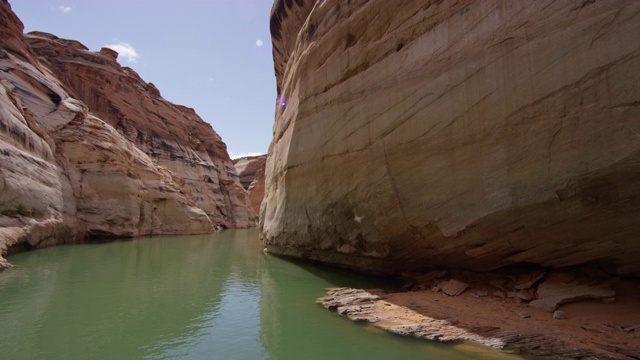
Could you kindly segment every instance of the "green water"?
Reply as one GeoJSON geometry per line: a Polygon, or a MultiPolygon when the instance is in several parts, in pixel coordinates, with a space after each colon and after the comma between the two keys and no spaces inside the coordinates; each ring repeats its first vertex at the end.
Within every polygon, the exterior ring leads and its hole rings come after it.
{"type": "Polygon", "coordinates": [[[256,230],[242,230],[202,236],[159,237],[120,242],[63,246],[14,255],[8,259],[16,266],[0,274],[0,359],[273,359],[494,359],[498,354],[464,346],[445,345],[388,334],[369,325],[354,323],[314,303],[315,298],[323,295],[323,288],[339,286],[372,286],[371,280],[330,269],[291,262],[264,254],[256,230]]]}

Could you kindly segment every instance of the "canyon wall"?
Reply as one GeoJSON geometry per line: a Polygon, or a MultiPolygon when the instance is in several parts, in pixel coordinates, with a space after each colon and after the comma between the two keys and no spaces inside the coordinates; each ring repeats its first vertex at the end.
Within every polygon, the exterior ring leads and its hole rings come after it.
{"type": "MultiPolygon", "coordinates": [[[[9,265],[1,256],[22,250],[80,241],[87,237],[107,237],[161,234],[192,234],[213,232],[216,227],[246,227],[253,223],[255,215],[248,205],[248,197],[241,187],[225,148],[218,135],[198,118],[192,110],[170,104],[157,95],[153,99],[164,112],[165,121],[174,124],[172,135],[191,126],[200,134],[194,141],[211,142],[193,147],[160,137],[140,137],[158,145],[145,147],[130,139],[131,135],[124,128],[113,125],[103,119],[75,94],[75,90],[56,76],[45,64],[52,65],[53,61],[33,53],[22,33],[23,25],[11,10],[7,0],[1,0],[0,6],[0,134],[0,269],[9,265]],[[205,192],[196,195],[194,188],[205,187],[214,195],[205,192]],[[178,159],[185,158],[187,153],[193,156],[181,164],[178,159]],[[173,146],[181,147],[182,152],[175,154],[173,146]],[[154,152],[159,148],[167,150],[161,154],[154,152]]],[[[103,51],[106,55],[83,50],[86,58],[104,61],[100,66],[127,71],[116,64],[114,53],[103,51]]],[[[137,113],[125,109],[122,116],[143,128],[145,118],[139,119],[137,113]]],[[[77,51],[82,45],[69,40],[69,51],[77,51]]],[[[54,36],[39,34],[40,41],[57,40],[54,36]]],[[[155,124],[147,123],[146,131],[153,133],[155,124]]],[[[111,95],[105,92],[98,95],[103,101],[111,95]]],[[[119,78],[104,76],[103,81],[115,81],[119,78]]],[[[132,85],[140,86],[141,81],[132,85]]]]}
{"type": "Polygon", "coordinates": [[[236,171],[240,178],[240,182],[244,188],[249,192],[249,199],[254,210],[259,213],[261,204],[264,197],[265,167],[266,159],[266,155],[261,155],[257,156],[249,156],[236,159],[233,160],[236,171]]]}
{"type": "Polygon", "coordinates": [[[184,190],[219,228],[243,228],[254,226],[257,216],[251,209],[247,194],[242,188],[225,145],[218,134],[190,108],[174,104],[162,98],[158,89],[151,83],[146,83],[133,69],[120,66],[116,60],[118,53],[105,47],[99,52],[92,52],[79,42],[60,38],[50,34],[39,32],[33,32],[26,35],[26,39],[35,53],[44,61],[75,97],[86,103],[94,114],[112,126],[137,147],[154,159],[158,165],[164,167],[173,173],[184,190]]]}
{"type": "Polygon", "coordinates": [[[609,0],[589,1],[417,1],[390,2],[383,0],[277,0],[272,8],[271,27],[278,92],[273,139],[266,164],[265,196],[260,219],[261,236],[270,252],[378,273],[452,266],[484,271],[522,262],[557,268],[593,262],[612,273],[640,276],[640,108],[640,37],[640,3],[609,0]]]}

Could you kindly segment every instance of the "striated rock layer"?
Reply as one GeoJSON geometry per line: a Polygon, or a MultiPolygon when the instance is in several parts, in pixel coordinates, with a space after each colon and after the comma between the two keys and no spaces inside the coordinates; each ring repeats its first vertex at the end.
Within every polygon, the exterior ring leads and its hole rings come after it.
{"type": "Polygon", "coordinates": [[[25,37],[34,51],[64,83],[74,96],[86,103],[94,114],[115,128],[130,141],[155,160],[157,164],[171,171],[177,178],[183,189],[209,217],[216,226],[227,228],[244,228],[256,225],[256,213],[251,210],[249,199],[240,184],[232,162],[219,135],[190,108],[174,104],[162,98],[158,89],[151,83],[145,83],[133,69],[121,66],[116,62],[117,52],[104,48],[99,52],[92,52],[77,41],[62,39],[46,33],[32,32],[25,37]]]}
{"type": "Polygon", "coordinates": [[[264,197],[265,167],[266,159],[266,155],[261,155],[257,156],[251,156],[234,159],[234,165],[237,173],[240,178],[240,182],[249,193],[249,199],[254,210],[259,213],[261,204],[264,197]]]}
{"type": "Polygon", "coordinates": [[[246,189],[248,189],[250,185],[254,180],[259,170],[264,169],[265,164],[266,160],[266,155],[259,155],[257,156],[249,156],[233,159],[234,166],[239,177],[241,185],[246,189]]]}
{"type": "Polygon", "coordinates": [[[382,273],[439,266],[458,266],[482,271],[516,263],[533,263],[554,268],[593,262],[616,274],[640,275],[640,112],[640,38],[628,35],[640,33],[640,3],[612,1],[405,1],[400,5],[382,0],[276,1],[270,17],[279,100],[266,169],[265,199],[261,211],[260,230],[269,252],[382,273]]]}
{"type": "MultiPolygon", "coordinates": [[[[67,88],[33,53],[22,35],[23,25],[11,10],[7,0],[1,0],[0,5],[0,156],[0,269],[9,265],[1,256],[17,251],[79,241],[87,237],[135,236],[157,234],[191,234],[212,232],[216,226],[249,226],[253,220],[253,211],[242,203],[247,197],[241,188],[223,144],[212,130],[203,125],[192,110],[175,106],[157,97],[153,100],[172,111],[164,115],[183,114],[181,118],[167,118],[176,123],[175,130],[189,125],[195,127],[204,141],[212,140],[212,144],[191,149],[184,143],[180,144],[183,153],[174,154],[176,158],[189,152],[200,155],[203,164],[195,165],[185,162],[182,167],[191,169],[180,174],[176,170],[178,161],[173,158],[174,172],[162,165],[163,157],[153,157],[115,127],[102,119],[83,102],[71,95],[67,88]],[[199,184],[189,177],[199,171],[210,192],[217,191],[214,196],[204,192],[196,199],[193,188],[199,184]],[[214,205],[219,207],[218,213],[210,209],[214,205]]],[[[112,53],[109,62],[101,55],[84,51],[87,58],[105,59],[104,66],[119,68],[112,53]]],[[[71,50],[82,46],[76,42],[69,41],[71,50]]],[[[173,154],[167,144],[167,157],[173,154]]],[[[163,144],[163,138],[152,139],[163,144]]],[[[153,123],[146,129],[152,131],[153,123]]],[[[136,114],[125,115],[135,118],[136,114]]]]}

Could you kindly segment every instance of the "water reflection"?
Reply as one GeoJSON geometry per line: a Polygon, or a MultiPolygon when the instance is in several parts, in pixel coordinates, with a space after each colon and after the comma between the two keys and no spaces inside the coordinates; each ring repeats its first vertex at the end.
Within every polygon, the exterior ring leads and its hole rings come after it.
{"type": "Polygon", "coordinates": [[[340,286],[363,287],[377,287],[385,284],[369,278],[348,273],[343,271],[283,260],[276,257],[266,255],[260,258],[261,318],[261,342],[271,359],[283,360],[304,358],[309,360],[322,359],[364,359],[377,360],[402,358],[409,359],[494,359],[499,355],[494,352],[481,350],[475,347],[463,347],[459,349],[453,346],[393,335],[366,324],[354,323],[327,310],[313,302],[316,297],[323,296],[325,288],[340,286]]]}
{"type": "Polygon", "coordinates": [[[369,326],[353,323],[327,311],[313,301],[324,293],[323,288],[337,286],[374,286],[369,279],[311,265],[292,262],[264,254],[255,230],[239,230],[204,236],[165,237],[113,243],[64,246],[15,255],[10,258],[15,267],[0,274],[0,322],[5,330],[0,338],[3,360],[24,359],[209,359],[359,359],[386,359],[402,357],[410,359],[470,359],[469,353],[455,352],[451,346],[434,345],[390,335],[369,326]]]}

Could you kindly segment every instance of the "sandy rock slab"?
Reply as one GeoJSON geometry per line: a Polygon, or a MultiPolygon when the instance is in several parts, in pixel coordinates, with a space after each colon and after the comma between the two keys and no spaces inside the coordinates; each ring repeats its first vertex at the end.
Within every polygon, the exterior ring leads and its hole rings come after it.
{"type": "Polygon", "coordinates": [[[327,291],[328,296],[317,299],[317,303],[328,309],[334,309],[341,315],[346,316],[352,320],[369,322],[382,329],[396,334],[445,342],[456,341],[468,341],[497,350],[502,350],[506,344],[502,339],[481,336],[457,327],[449,321],[436,319],[419,314],[403,306],[398,306],[383,300],[378,296],[364,290],[348,288],[334,288],[327,291]]]}
{"type": "Polygon", "coordinates": [[[537,291],[538,299],[534,300],[529,303],[530,306],[553,312],[562,304],[587,299],[600,300],[604,302],[613,302],[615,299],[615,291],[604,285],[584,284],[573,284],[547,281],[539,285],[537,291]]]}
{"type": "MultiPolygon", "coordinates": [[[[500,317],[511,310],[503,303],[500,310],[493,308],[494,301],[488,297],[481,299],[475,298],[470,295],[453,297],[430,291],[400,293],[411,297],[411,307],[398,298],[398,293],[392,293],[384,296],[387,300],[378,295],[379,290],[365,290],[349,288],[334,288],[327,290],[327,296],[320,298],[315,301],[328,309],[334,310],[354,321],[366,321],[379,328],[396,334],[444,342],[465,341],[506,353],[535,355],[548,359],[633,359],[634,347],[629,347],[626,352],[619,349],[600,350],[586,344],[568,343],[563,337],[550,335],[551,330],[549,321],[559,321],[547,316],[540,320],[540,313],[518,313],[514,326],[502,326],[505,318],[500,317]],[[411,309],[420,302],[414,297],[419,294],[433,304],[420,313],[411,309]],[[486,318],[487,313],[499,317],[488,322],[476,323],[475,320],[486,318]],[[472,313],[465,315],[461,318],[457,316],[473,308],[472,313]],[[531,321],[543,321],[541,326],[535,327],[531,321]],[[479,307],[473,305],[481,302],[483,306],[479,307]],[[434,318],[424,313],[436,314],[434,318]],[[527,328],[525,332],[517,326],[527,328]]],[[[635,329],[622,330],[627,332],[635,329]]],[[[595,331],[603,330],[599,327],[595,331]]]]}

